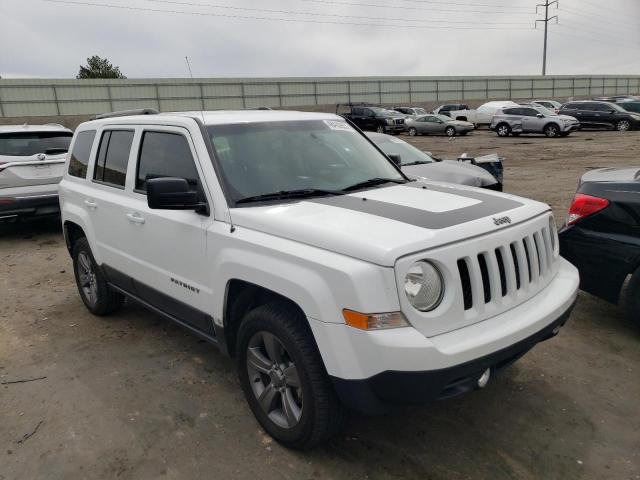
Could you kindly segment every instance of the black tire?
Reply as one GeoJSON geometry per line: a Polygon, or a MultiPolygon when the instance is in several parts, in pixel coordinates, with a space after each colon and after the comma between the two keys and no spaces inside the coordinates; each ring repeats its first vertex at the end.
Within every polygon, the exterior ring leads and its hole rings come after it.
{"type": "Polygon", "coordinates": [[[382,125],[378,125],[376,128],[376,132],[379,133],[385,133],[385,127],[382,125]]]}
{"type": "Polygon", "coordinates": [[[276,302],[258,307],[248,313],[242,321],[237,336],[236,356],[239,379],[249,405],[259,423],[273,438],[287,447],[302,450],[309,449],[325,441],[340,431],[346,419],[346,409],[340,402],[336,395],[306,320],[297,309],[283,303],[276,302]],[[262,388],[264,393],[270,385],[275,386],[278,378],[285,383],[274,390],[285,389],[289,395],[296,395],[296,400],[301,402],[298,412],[300,416],[287,427],[277,423],[277,413],[287,423],[290,418],[286,413],[284,398],[286,393],[276,393],[279,397],[269,403],[274,408],[268,412],[261,406],[256,389],[262,388]],[[275,362],[268,373],[256,370],[252,374],[248,371],[256,362],[248,362],[248,358],[257,348],[261,359],[271,363],[271,357],[266,349],[261,349],[255,338],[276,338],[279,346],[280,359],[288,359],[281,364],[284,368],[278,370],[280,377],[273,373],[275,362]],[[299,387],[295,388],[288,383],[284,372],[291,366],[295,367],[299,387]],[[280,404],[280,412],[276,409],[280,404]]]}
{"type": "Polygon", "coordinates": [[[628,120],[619,120],[615,125],[616,130],[619,131],[624,132],[632,130],[631,122],[628,120]]]}
{"type": "Polygon", "coordinates": [[[496,125],[496,132],[499,137],[507,137],[511,132],[511,128],[508,124],[504,123],[503,123],[496,125]]]}
{"type": "Polygon", "coordinates": [[[549,123],[544,127],[543,131],[546,137],[551,138],[555,138],[559,136],[560,134],[560,130],[559,126],[554,123],[549,123]]]}
{"type": "Polygon", "coordinates": [[[449,137],[452,137],[456,135],[456,129],[453,127],[450,126],[445,129],[445,135],[449,137]]]}
{"type": "Polygon", "coordinates": [[[418,134],[417,129],[414,127],[412,127],[408,129],[408,132],[409,136],[417,136],[418,134]]]}
{"type": "Polygon", "coordinates": [[[623,306],[629,319],[633,322],[640,328],[640,268],[638,268],[632,276],[627,285],[623,300],[623,306]]]}
{"type": "Polygon", "coordinates": [[[109,287],[108,283],[102,271],[95,261],[88,242],[86,238],[82,237],[75,241],[72,252],[73,265],[76,282],[80,296],[88,310],[95,315],[100,316],[104,316],[114,312],[120,308],[124,300],[123,296],[109,287]],[[91,270],[88,274],[84,268],[87,264],[91,270]],[[93,293],[89,294],[88,291],[95,292],[95,298],[92,298],[93,293]],[[90,287],[87,283],[86,279],[90,279],[90,287]]]}

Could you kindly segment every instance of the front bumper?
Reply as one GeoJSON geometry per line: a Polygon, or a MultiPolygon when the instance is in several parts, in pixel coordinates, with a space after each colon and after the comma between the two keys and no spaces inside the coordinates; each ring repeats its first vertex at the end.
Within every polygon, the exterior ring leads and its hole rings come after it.
{"type": "Polygon", "coordinates": [[[385,128],[385,132],[397,132],[395,133],[404,132],[406,129],[406,124],[395,124],[391,125],[385,125],[384,130],[385,128]]]}
{"type": "Polygon", "coordinates": [[[574,123],[570,124],[563,124],[561,131],[565,133],[577,131],[581,129],[581,125],[578,123],[572,124],[574,123]]]}
{"type": "Polygon", "coordinates": [[[579,278],[577,270],[568,262],[560,258],[557,274],[545,289],[523,303],[503,313],[469,326],[431,337],[426,337],[412,327],[378,331],[362,331],[339,324],[324,323],[310,319],[310,324],[319,347],[327,370],[342,401],[352,408],[373,413],[387,410],[389,405],[423,403],[460,394],[475,388],[479,376],[489,367],[496,371],[514,361],[565,323],[577,296],[579,278]]]}

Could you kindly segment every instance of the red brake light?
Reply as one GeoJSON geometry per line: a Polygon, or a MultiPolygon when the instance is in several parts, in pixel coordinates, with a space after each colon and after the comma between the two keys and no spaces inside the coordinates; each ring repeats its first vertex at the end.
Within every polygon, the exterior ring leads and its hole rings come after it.
{"type": "Polygon", "coordinates": [[[584,194],[577,193],[569,210],[569,214],[567,220],[567,225],[572,225],[583,219],[601,211],[609,206],[609,200],[584,194]]]}

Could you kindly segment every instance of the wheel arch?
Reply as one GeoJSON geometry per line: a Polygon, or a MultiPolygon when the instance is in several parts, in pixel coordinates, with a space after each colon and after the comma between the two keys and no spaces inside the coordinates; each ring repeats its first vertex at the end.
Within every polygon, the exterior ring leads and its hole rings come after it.
{"type": "Polygon", "coordinates": [[[87,236],[83,228],[78,224],[70,220],[65,220],[63,224],[63,232],[67,249],[71,255],[74,245],[78,239],[84,237],[86,238],[87,236]]]}

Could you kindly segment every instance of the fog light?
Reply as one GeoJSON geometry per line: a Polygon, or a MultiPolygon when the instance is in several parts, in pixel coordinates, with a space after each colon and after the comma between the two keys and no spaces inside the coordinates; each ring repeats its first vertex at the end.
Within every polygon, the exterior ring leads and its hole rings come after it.
{"type": "Polygon", "coordinates": [[[480,377],[478,380],[477,384],[479,388],[484,388],[487,384],[489,381],[491,375],[491,371],[488,367],[480,377]]]}

